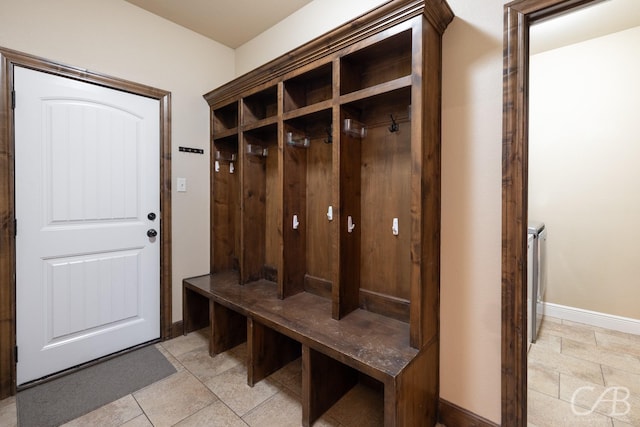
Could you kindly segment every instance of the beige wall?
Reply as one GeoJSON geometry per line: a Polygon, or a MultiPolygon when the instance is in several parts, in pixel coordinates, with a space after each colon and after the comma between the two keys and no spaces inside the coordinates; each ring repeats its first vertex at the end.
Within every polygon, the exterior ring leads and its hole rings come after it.
{"type": "Polygon", "coordinates": [[[167,90],[172,93],[172,134],[173,202],[173,321],[181,320],[182,314],[182,301],[181,280],[186,276],[209,273],[209,163],[208,148],[209,138],[208,107],[201,95],[234,77],[234,51],[224,46],[142,10],[122,0],[0,0],[0,46],[43,57],[52,60],[167,90]],[[188,193],[175,193],[175,177],[186,177],[188,181],[188,193]],[[205,148],[205,155],[188,154],[177,152],[180,145],[205,148]]]}
{"type": "Polygon", "coordinates": [[[470,1],[466,0],[448,0],[456,17],[445,33],[443,42],[442,199],[441,326],[441,397],[495,422],[500,423],[501,403],[501,185],[503,5],[507,1],[499,0],[470,1]]]}
{"type": "MultiPolygon", "coordinates": [[[[443,72],[443,156],[441,326],[441,397],[495,422],[500,422],[501,382],[501,160],[502,58],[503,0],[447,0],[456,16],[444,35],[443,72]]],[[[364,1],[316,0],[298,12],[238,49],[236,53],[236,72],[242,74],[385,1],[364,1]]]]}
{"type": "Polygon", "coordinates": [[[388,2],[389,0],[315,0],[253,39],[236,49],[236,75],[239,76],[329,31],[371,10],[380,5],[388,2]]]}
{"type": "Polygon", "coordinates": [[[640,289],[636,284],[640,274],[640,228],[637,223],[640,216],[640,141],[638,135],[638,112],[640,108],[640,57],[636,54],[640,42],[640,27],[534,55],[531,59],[530,90],[529,218],[545,222],[548,229],[548,280],[546,302],[640,320],[640,289]]]}

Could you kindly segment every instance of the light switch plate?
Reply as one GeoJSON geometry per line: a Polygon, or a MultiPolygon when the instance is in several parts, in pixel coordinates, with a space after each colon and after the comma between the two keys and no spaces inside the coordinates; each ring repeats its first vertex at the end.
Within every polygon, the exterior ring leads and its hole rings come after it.
{"type": "Polygon", "coordinates": [[[177,191],[180,192],[186,192],[187,190],[187,183],[186,178],[177,178],[177,191]]]}

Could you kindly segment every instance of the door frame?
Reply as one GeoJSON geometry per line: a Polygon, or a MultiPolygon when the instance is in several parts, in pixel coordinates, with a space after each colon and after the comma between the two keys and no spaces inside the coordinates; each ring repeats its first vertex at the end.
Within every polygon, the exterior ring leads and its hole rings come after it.
{"type": "Polygon", "coordinates": [[[529,117],[528,113],[529,91],[529,29],[532,24],[602,0],[517,0],[504,5],[503,78],[502,190],[502,370],[501,374],[502,390],[502,426],[524,427],[527,423],[527,333],[526,329],[527,279],[528,166],[528,139],[529,117]]]}
{"type": "Polygon", "coordinates": [[[12,92],[14,77],[14,67],[19,66],[139,95],[158,100],[160,105],[160,200],[160,217],[162,230],[160,239],[160,338],[164,340],[172,337],[172,311],[171,214],[171,96],[170,92],[79,68],[58,63],[39,57],[0,47],[0,400],[16,393],[16,294],[15,211],[14,114],[12,106],[12,92]]]}

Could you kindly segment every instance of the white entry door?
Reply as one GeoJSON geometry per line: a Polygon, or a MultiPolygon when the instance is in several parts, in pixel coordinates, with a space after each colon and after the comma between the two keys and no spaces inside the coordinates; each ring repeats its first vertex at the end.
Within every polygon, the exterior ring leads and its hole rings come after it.
{"type": "Polygon", "coordinates": [[[17,378],[18,385],[160,337],[160,307],[159,122],[160,110],[159,101],[17,66],[14,74],[15,104],[15,208],[17,225],[16,246],[16,327],[18,351],[17,378]]]}

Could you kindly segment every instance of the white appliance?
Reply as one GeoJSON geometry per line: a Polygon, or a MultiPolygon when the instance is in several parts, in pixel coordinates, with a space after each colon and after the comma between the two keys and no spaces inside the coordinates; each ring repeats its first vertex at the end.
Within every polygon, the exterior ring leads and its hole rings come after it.
{"type": "Polygon", "coordinates": [[[533,324],[532,320],[533,310],[532,312],[533,278],[533,270],[531,267],[533,263],[533,246],[534,238],[532,234],[528,234],[527,245],[527,314],[527,339],[528,347],[530,347],[532,340],[532,333],[533,329],[532,324],[533,324]]]}
{"type": "Polygon", "coordinates": [[[546,249],[547,231],[544,223],[540,222],[530,221],[528,227],[528,241],[532,241],[528,246],[528,280],[531,293],[528,309],[528,324],[530,326],[531,336],[530,342],[532,343],[536,341],[538,331],[542,320],[544,307],[543,303],[546,290],[546,273],[547,269],[546,264],[546,249]]]}

